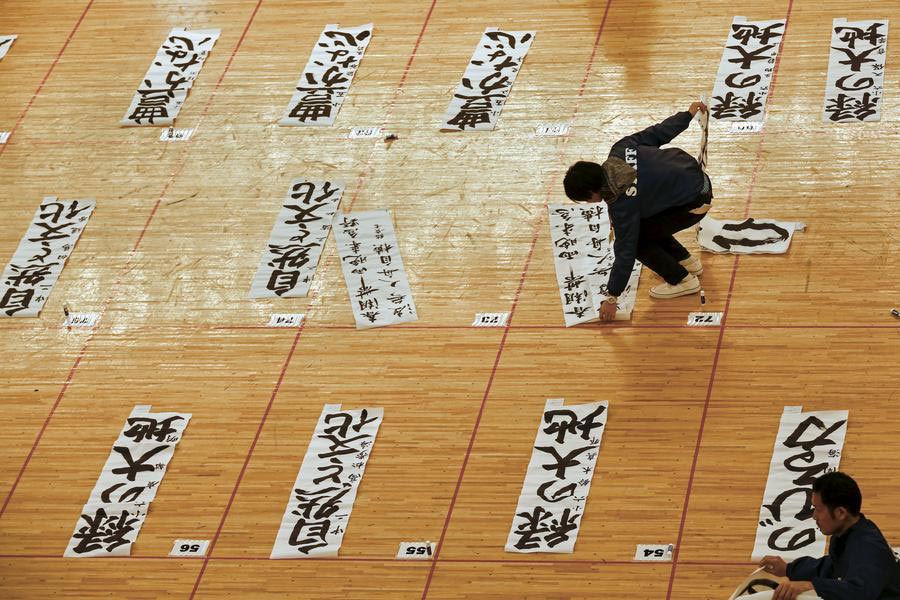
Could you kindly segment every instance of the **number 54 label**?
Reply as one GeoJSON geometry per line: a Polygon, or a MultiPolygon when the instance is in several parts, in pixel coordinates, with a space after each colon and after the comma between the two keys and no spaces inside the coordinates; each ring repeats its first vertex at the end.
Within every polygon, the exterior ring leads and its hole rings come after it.
{"type": "Polygon", "coordinates": [[[638,544],[636,550],[634,560],[639,561],[671,561],[674,548],[673,544],[654,544],[648,545],[638,544]]]}
{"type": "Polygon", "coordinates": [[[423,542],[401,542],[399,548],[397,556],[398,559],[415,560],[430,560],[434,554],[435,548],[435,543],[428,541],[423,542]]]}
{"type": "Polygon", "coordinates": [[[175,540],[173,547],[168,556],[196,556],[201,557],[205,556],[210,542],[209,540],[175,540]]]}

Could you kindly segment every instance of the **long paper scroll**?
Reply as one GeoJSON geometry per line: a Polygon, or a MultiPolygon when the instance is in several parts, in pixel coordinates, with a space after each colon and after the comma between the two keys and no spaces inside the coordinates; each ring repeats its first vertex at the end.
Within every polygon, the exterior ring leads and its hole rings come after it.
{"type": "Polygon", "coordinates": [[[746,254],[755,253],[766,253],[773,254],[784,253],[788,250],[795,232],[805,228],[805,224],[800,222],[783,221],[749,218],[742,221],[728,220],[718,220],[708,216],[699,223],[698,232],[698,242],[703,250],[718,253],[746,254]]]}
{"type": "Polygon", "coordinates": [[[384,209],[365,212],[338,214],[334,221],[335,238],[357,328],[362,329],[415,321],[418,317],[391,220],[390,213],[384,209]]]}
{"type": "Polygon", "coordinates": [[[149,407],[136,407],[128,418],[84,508],[65,552],[65,557],[93,557],[128,556],[146,517],[149,505],[155,497],[169,463],[191,417],[190,413],[149,413],[149,407]]]}
{"type": "Polygon", "coordinates": [[[565,406],[561,398],[546,403],[505,549],[509,552],[533,553],[538,552],[569,553],[573,552],[591,483],[607,416],[608,402],[565,406]]]}
{"type": "Polygon", "coordinates": [[[136,92],[121,124],[127,126],[168,126],[173,124],[176,117],[204,63],[205,59],[220,35],[219,29],[189,31],[174,27],[159,49],[142,82],[136,92]]]}
{"type": "Polygon", "coordinates": [[[270,558],[300,558],[318,556],[336,556],[348,524],[357,492],[383,416],[383,408],[372,408],[342,411],[340,405],[326,405],[322,412],[293,487],[270,558]]]}
{"type": "Polygon", "coordinates": [[[40,313],[68,258],[71,254],[95,206],[95,200],[59,200],[55,197],[45,197],[34,215],[33,219],[0,280],[0,317],[35,317],[40,313]]]}
{"type": "Polygon", "coordinates": [[[848,411],[799,412],[786,409],[782,415],[775,443],[758,524],[752,559],[758,560],[767,555],[777,555],[789,562],[801,556],[820,556],[824,553],[825,537],[817,528],[813,519],[812,498],[812,482],[819,476],[838,469],[847,427],[848,411]]]}
{"type": "Polygon", "coordinates": [[[13,43],[17,39],[17,35],[0,35],[0,61],[6,56],[13,43]]]}
{"type": "Polygon", "coordinates": [[[709,109],[713,118],[728,121],[762,121],[770,84],[785,28],[785,20],[774,20],[749,22],[743,17],[734,17],[720,64],[709,109]]]}
{"type": "Polygon", "coordinates": [[[343,191],[342,182],[320,181],[314,182],[299,178],[293,180],[277,219],[251,285],[250,298],[277,297],[306,297],[343,191]]]}
{"type": "Polygon", "coordinates": [[[279,122],[280,125],[305,126],[328,126],[332,125],[349,90],[353,78],[372,36],[373,24],[369,23],[358,27],[341,28],[336,25],[327,25],[321,34],[296,87],[285,115],[279,122]]]}
{"type": "Polygon", "coordinates": [[[454,131],[477,130],[493,130],[503,106],[534,38],[535,31],[502,31],[489,27],[484,32],[445,114],[441,129],[454,131]]]}
{"type": "Polygon", "coordinates": [[[842,122],[878,121],[881,117],[881,109],[884,92],[884,80],[887,40],[889,23],[887,19],[849,22],[844,19],[833,19],[827,83],[823,112],[824,121],[842,122]]]}
{"type": "MultiPolygon", "coordinates": [[[[610,272],[615,258],[613,246],[609,239],[610,223],[605,203],[593,203],[588,205],[552,205],[548,206],[551,238],[557,278],[566,327],[597,320],[602,302],[607,298],[607,286],[610,272]]],[[[616,320],[630,319],[635,302],[642,264],[636,260],[627,285],[619,298],[616,320]]]]}

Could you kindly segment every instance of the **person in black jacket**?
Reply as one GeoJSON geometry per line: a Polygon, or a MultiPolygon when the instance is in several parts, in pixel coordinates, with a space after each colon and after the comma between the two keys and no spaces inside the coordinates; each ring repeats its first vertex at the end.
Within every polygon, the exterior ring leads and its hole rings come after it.
{"type": "Polygon", "coordinates": [[[568,169],[564,181],[565,194],[575,202],[607,202],[615,238],[614,247],[614,260],[607,287],[607,299],[601,308],[601,319],[610,320],[615,316],[617,298],[625,289],[636,258],[666,281],[652,288],[649,295],[656,298],[672,298],[701,291],[698,275],[702,274],[702,265],[672,235],[699,222],[710,208],[712,196],[711,183],[695,158],[678,148],[660,149],[687,128],[698,110],[706,112],[707,108],[702,102],[694,102],[687,111],[679,112],[656,125],[622,139],[612,146],[607,160],[601,165],[593,162],[579,161],[568,169]]]}
{"type": "Polygon", "coordinates": [[[900,600],[900,566],[893,555],[891,548],[875,524],[860,513],[862,498],[858,485],[852,478],[842,472],[831,472],[820,477],[813,482],[812,502],[816,524],[823,534],[832,536],[827,556],[820,558],[802,557],[787,563],[777,556],[767,556],[759,563],[767,572],[780,577],[787,576],[790,581],[782,583],[775,591],[772,600],[794,600],[802,592],[812,590],[824,600],[900,600]]]}

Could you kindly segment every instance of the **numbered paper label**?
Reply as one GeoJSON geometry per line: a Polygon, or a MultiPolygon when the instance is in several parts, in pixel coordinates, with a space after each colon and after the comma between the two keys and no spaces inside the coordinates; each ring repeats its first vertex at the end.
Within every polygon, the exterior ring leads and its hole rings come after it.
{"type": "Polygon", "coordinates": [[[66,317],[65,324],[68,327],[93,328],[101,316],[97,313],[71,313],[66,317]]]}
{"type": "Polygon", "coordinates": [[[721,325],[723,314],[722,312],[692,312],[688,314],[687,325],[692,326],[717,326],[721,325]]]}
{"type": "Polygon", "coordinates": [[[562,136],[568,134],[570,125],[567,123],[547,123],[536,126],[534,136],[539,137],[562,136]]]}
{"type": "Polygon", "coordinates": [[[730,131],[733,133],[758,133],[762,131],[763,126],[763,122],[759,121],[753,122],[732,122],[730,131]]]}
{"type": "Polygon", "coordinates": [[[377,126],[370,126],[368,127],[353,127],[348,135],[350,139],[379,138],[382,135],[382,128],[377,126]]]}
{"type": "Polygon", "coordinates": [[[209,540],[175,540],[173,547],[168,556],[194,556],[201,557],[205,556],[210,542],[209,540]]]}
{"type": "Polygon", "coordinates": [[[651,545],[637,544],[634,561],[672,561],[672,553],[674,549],[674,545],[670,544],[649,544],[651,545]]]}
{"type": "Polygon", "coordinates": [[[173,128],[171,127],[163,130],[160,136],[160,141],[187,141],[192,135],[195,129],[191,128],[173,128]]]}
{"type": "Polygon", "coordinates": [[[477,313],[471,326],[480,327],[505,327],[510,313],[477,313]]]}
{"type": "Polygon", "coordinates": [[[269,320],[267,327],[297,327],[301,325],[304,317],[303,313],[272,313],[269,320]]]}
{"type": "Polygon", "coordinates": [[[397,556],[398,559],[415,560],[430,560],[434,554],[435,548],[435,543],[426,541],[427,542],[402,542],[400,544],[397,556]]]}

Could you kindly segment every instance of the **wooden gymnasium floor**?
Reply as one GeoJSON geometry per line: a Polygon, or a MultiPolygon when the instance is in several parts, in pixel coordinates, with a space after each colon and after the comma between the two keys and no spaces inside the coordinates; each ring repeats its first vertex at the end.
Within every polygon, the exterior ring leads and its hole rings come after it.
{"type": "MultiPolygon", "coordinates": [[[[0,256],[6,264],[43,195],[97,199],[98,206],[39,319],[3,319],[0,346],[0,598],[602,598],[688,600],[726,598],[746,573],[775,433],[783,405],[852,411],[841,467],[862,482],[866,511],[896,546],[900,537],[896,464],[900,451],[897,371],[900,323],[888,314],[898,297],[897,179],[900,43],[889,41],[882,122],[860,125],[825,125],[820,120],[830,23],[834,17],[900,19],[895,0],[715,0],[693,3],[570,0],[565,2],[405,0],[379,2],[11,0],[2,4],[0,33],[20,35],[0,67],[0,129],[13,132],[0,151],[0,256]],[[686,312],[700,309],[696,297],[654,302],[645,295],[656,279],[646,271],[632,322],[564,328],[549,248],[546,203],[563,201],[561,175],[574,160],[600,158],[617,137],[661,120],[711,89],[731,17],[789,18],[762,134],[737,136],[715,123],[709,146],[718,217],[771,216],[808,222],[786,256],[704,255],[707,309],[726,313],[719,328],[686,328],[686,312]],[[328,243],[309,299],[248,301],[249,283],[289,181],[299,176],[346,180],[343,210],[391,209],[419,313],[418,323],[366,331],[355,330],[332,239],[328,243]],[[503,550],[542,407],[550,396],[573,402],[610,401],[610,413],[587,511],[573,555],[512,555],[503,550]],[[383,406],[386,413],[338,559],[267,561],[295,475],[324,402],[352,408],[383,406]],[[130,559],[62,559],[61,554],[124,419],[136,403],[194,414],[130,559]],[[171,26],[218,27],[223,31],[176,123],[199,129],[191,142],[164,144],[157,128],[120,128],[118,124],[142,75],[171,26]],[[489,25],[538,32],[494,133],[440,134],[437,126],[482,30],[489,25]],[[305,130],[275,126],[324,23],[357,25],[372,21],[376,32],[334,127],[305,130]],[[635,543],[677,542],[673,563],[633,563],[635,543]],[[167,559],[174,538],[211,539],[214,546],[206,559],[167,559]],[[395,561],[399,541],[439,541],[433,562],[395,561]],[[103,313],[93,333],[61,327],[64,301],[77,311],[103,313]],[[401,138],[392,144],[345,138],[356,125],[381,125],[401,138]],[[510,311],[510,324],[502,329],[470,328],[475,312],[510,311]],[[293,329],[265,328],[271,312],[306,312],[306,325],[293,329]],[[532,138],[537,123],[571,121],[566,138],[532,138]]],[[[699,137],[694,128],[676,142],[694,153],[699,137]]]]}

